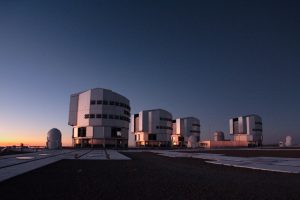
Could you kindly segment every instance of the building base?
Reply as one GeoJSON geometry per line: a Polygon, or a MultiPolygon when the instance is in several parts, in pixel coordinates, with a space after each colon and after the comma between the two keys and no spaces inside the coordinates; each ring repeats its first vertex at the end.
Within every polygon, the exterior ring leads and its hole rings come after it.
{"type": "Polygon", "coordinates": [[[74,138],[73,141],[73,146],[76,148],[127,148],[128,146],[128,139],[119,138],[113,139],[101,139],[83,138],[74,138]]]}

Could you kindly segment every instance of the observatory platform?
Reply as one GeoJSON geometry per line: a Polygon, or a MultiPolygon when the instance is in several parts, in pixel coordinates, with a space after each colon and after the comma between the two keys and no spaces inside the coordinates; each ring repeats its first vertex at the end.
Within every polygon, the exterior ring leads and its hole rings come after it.
{"type": "Polygon", "coordinates": [[[222,154],[202,153],[174,152],[176,151],[162,151],[156,150],[151,152],[153,152],[163,156],[170,157],[182,157],[204,159],[208,163],[229,166],[238,167],[252,169],[270,171],[276,172],[291,173],[300,173],[300,158],[292,158],[270,157],[242,157],[226,156],[222,154]]]}
{"type": "Polygon", "coordinates": [[[22,154],[5,156],[0,157],[0,182],[13,177],[36,169],[58,161],[65,159],[71,159],[94,160],[131,160],[127,157],[114,150],[45,150],[42,151],[31,153],[22,154]]]}

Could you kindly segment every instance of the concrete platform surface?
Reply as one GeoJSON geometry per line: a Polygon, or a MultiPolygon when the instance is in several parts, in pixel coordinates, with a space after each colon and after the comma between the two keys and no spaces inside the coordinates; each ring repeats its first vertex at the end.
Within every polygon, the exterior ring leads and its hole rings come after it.
{"type": "Polygon", "coordinates": [[[27,172],[47,165],[64,159],[71,159],[94,160],[131,160],[127,157],[114,150],[54,150],[45,150],[42,151],[31,153],[12,155],[0,157],[0,182],[13,177],[27,172]]]}
{"type": "Polygon", "coordinates": [[[183,152],[185,153],[170,151],[163,151],[155,150],[151,152],[164,156],[171,157],[181,157],[194,158],[205,159],[207,163],[223,165],[229,166],[246,168],[260,170],[272,171],[276,172],[291,173],[300,173],[300,158],[291,158],[269,157],[239,157],[225,156],[221,154],[199,153],[191,153],[183,152]]]}

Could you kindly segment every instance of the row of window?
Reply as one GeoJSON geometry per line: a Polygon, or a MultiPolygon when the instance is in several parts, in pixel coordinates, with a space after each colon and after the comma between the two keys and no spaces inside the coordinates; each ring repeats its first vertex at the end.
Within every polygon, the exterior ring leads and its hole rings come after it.
{"type": "Polygon", "coordinates": [[[262,132],[262,129],[251,129],[254,131],[258,131],[262,132]]]}
{"type": "Polygon", "coordinates": [[[189,132],[194,133],[200,133],[200,131],[192,130],[189,132]]]}
{"type": "MultiPolygon", "coordinates": [[[[122,135],[121,128],[112,128],[111,131],[111,137],[114,138],[118,138],[122,137],[122,135]]],[[[78,137],[86,137],[86,127],[79,127],[78,130],[78,137]]]]}
{"type": "Polygon", "coordinates": [[[130,106],[124,103],[119,102],[115,101],[99,100],[91,100],[90,103],[92,105],[97,105],[95,104],[100,105],[113,105],[123,107],[128,109],[129,110],[130,110],[130,106]]]}
{"type": "Polygon", "coordinates": [[[124,110],[124,114],[128,116],[130,116],[130,112],[129,112],[126,110],[124,110]]]}
{"type": "MultiPolygon", "coordinates": [[[[148,139],[149,141],[154,140],[154,141],[158,139],[157,138],[156,134],[148,134],[148,139]]],[[[139,135],[135,135],[135,141],[139,141],[140,139],[140,135],[138,134],[139,135]]],[[[184,142],[184,137],[178,137],[178,139],[180,142],[184,142]]],[[[198,136],[196,137],[197,141],[200,141],[200,136],[198,136]]]]}
{"type": "Polygon", "coordinates": [[[192,126],[200,127],[200,124],[192,124],[192,126]]]}
{"type": "Polygon", "coordinates": [[[125,116],[120,115],[104,114],[85,114],[84,118],[87,119],[99,118],[106,119],[114,119],[126,121],[130,122],[130,118],[129,118],[125,116]]]}
{"type": "Polygon", "coordinates": [[[173,130],[173,128],[172,127],[162,126],[156,126],[156,129],[164,129],[173,130]]]}
{"type": "Polygon", "coordinates": [[[148,140],[156,140],[157,139],[156,134],[149,134],[148,136],[148,140]]]}
{"type": "Polygon", "coordinates": [[[173,120],[169,118],[165,118],[161,117],[160,119],[161,121],[165,121],[172,122],[173,120]]]}

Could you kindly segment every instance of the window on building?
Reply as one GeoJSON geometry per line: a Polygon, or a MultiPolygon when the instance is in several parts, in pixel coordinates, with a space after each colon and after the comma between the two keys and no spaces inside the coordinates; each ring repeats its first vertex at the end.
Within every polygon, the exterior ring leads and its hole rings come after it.
{"type": "Polygon", "coordinates": [[[107,114],[102,114],[102,118],[107,119],[107,114]]]}
{"type": "Polygon", "coordinates": [[[149,134],[148,137],[149,140],[156,140],[156,134],[149,134]]]}
{"type": "Polygon", "coordinates": [[[126,110],[124,110],[124,114],[128,116],[130,116],[130,113],[126,110]]]}
{"type": "Polygon", "coordinates": [[[86,137],[86,127],[81,127],[79,128],[78,129],[78,137],[86,137]]]}
{"type": "Polygon", "coordinates": [[[115,115],[114,118],[119,120],[120,119],[119,115],[115,115]]]}
{"type": "Polygon", "coordinates": [[[126,104],[124,104],[124,107],[129,110],[130,110],[130,106],[126,104]]]}
{"type": "Polygon", "coordinates": [[[114,119],[114,115],[109,115],[109,119],[114,119]]]}
{"type": "Polygon", "coordinates": [[[95,105],[96,101],[95,100],[91,100],[90,103],[91,105],[95,105]]]}
{"type": "Polygon", "coordinates": [[[262,129],[251,129],[254,131],[260,131],[261,133],[262,129]]]}
{"type": "Polygon", "coordinates": [[[112,129],[111,127],[111,137],[116,138],[117,137],[118,138],[122,137],[121,128],[117,128],[113,127],[112,129]]]}
{"type": "Polygon", "coordinates": [[[161,121],[165,121],[172,122],[173,120],[169,118],[167,118],[161,117],[160,119],[161,121]]]}
{"type": "Polygon", "coordinates": [[[115,105],[115,102],[114,101],[110,101],[109,104],[111,105],[115,105]]]}
{"type": "Polygon", "coordinates": [[[192,126],[200,127],[200,124],[192,124],[192,126]]]}
{"type": "Polygon", "coordinates": [[[178,139],[180,142],[184,142],[184,137],[178,137],[178,139]]]}
{"type": "Polygon", "coordinates": [[[97,104],[102,104],[102,100],[97,100],[97,104]]]}
{"type": "Polygon", "coordinates": [[[96,118],[101,118],[101,114],[96,114],[96,118]]]}
{"type": "Polygon", "coordinates": [[[194,133],[200,133],[200,131],[192,130],[189,132],[194,133]]]}
{"type": "Polygon", "coordinates": [[[90,118],[95,118],[95,114],[90,114],[90,118]]]}
{"type": "Polygon", "coordinates": [[[89,118],[89,114],[85,114],[84,117],[85,119],[89,118]]]}
{"type": "Polygon", "coordinates": [[[103,105],[108,105],[108,101],[104,100],[103,101],[103,105]]]}

